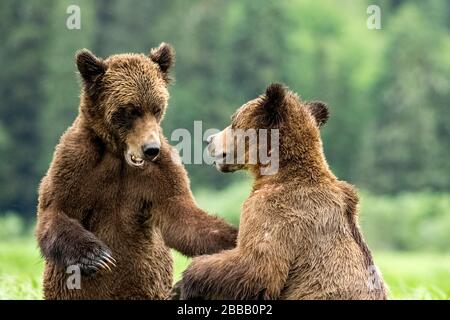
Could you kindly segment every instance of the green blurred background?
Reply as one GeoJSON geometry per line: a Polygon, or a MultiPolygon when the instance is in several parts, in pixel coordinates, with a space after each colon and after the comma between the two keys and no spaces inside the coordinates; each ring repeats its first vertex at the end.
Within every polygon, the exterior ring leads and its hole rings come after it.
{"type": "MultiPolygon", "coordinates": [[[[392,299],[450,299],[450,289],[450,0],[340,1],[266,1],[210,0],[182,1],[55,0],[25,1],[1,0],[0,6],[0,299],[41,299],[42,262],[33,235],[38,182],[46,170],[58,139],[77,114],[79,88],[73,56],[76,50],[85,47],[102,56],[124,52],[146,52],[163,41],[171,43],[177,51],[176,82],[171,88],[170,107],[163,123],[167,137],[175,128],[185,128],[193,132],[193,120],[203,120],[203,128],[223,128],[236,107],[262,93],[269,82],[282,81],[304,98],[327,101],[331,111],[330,121],[322,129],[325,152],[329,163],[337,176],[356,185],[361,192],[361,223],[365,236],[390,287],[392,299]],[[81,8],[81,30],[66,29],[67,6],[75,4],[81,8]],[[366,23],[370,3],[381,7],[381,30],[368,30],[366,23]]],[[[200,206],[238,225],[240,207],[250,190],[250,180],[243,174],[225,175],[206,165],[188,165],[193,190],[200,206]]],[[[190,260],[176,254],[176,278],[190,260]]]]}

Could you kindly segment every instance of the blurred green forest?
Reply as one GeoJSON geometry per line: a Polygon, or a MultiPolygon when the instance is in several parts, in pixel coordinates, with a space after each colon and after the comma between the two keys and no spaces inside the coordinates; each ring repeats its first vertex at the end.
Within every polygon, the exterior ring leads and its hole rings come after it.
{"type": "MultiPolygon", "coordinates": [[[[1,0],[0,5],[0,210],[0,298],[40,298],[42,262],[31,234],[34,223],[38,184],[47,169],[59,137],[75,118],[78,111],[79,85],[74,58],[75,51],[85,46],[101,57],[124,52],[147,52],[163,41],[171,43],[177,52],[177,61],[174,71],[176,81],[170,88],[171,98],[163,126],[168,139],[174,129],[185,128],[193,132],[193,121],[202,120],[203,129],[225,127],[237,107],[262,93],[268,84],[275,81],[284,82],[306,100],[321,100],[328,103],[331,112],[330,121],[321,129],[325,152],[330,165],[337,176],[356,185],[361,192],[361,222],[364,234],[391,288],[394,298],[450,298],[450,0],[386,0],[300,0],[264,1],[236,0],[150,1],[128,0],[38,0],[21,1],[1,0]],[[66,25],[68,5],[78,5],[81,10],[81,30],[69,30],[66,25]],[[373,3],[381,7],[381,30],[369,30],[367,7],[373,3]]],[[[249,181],[244,174],[227,175],[219,173],[210,165],[187,165],[195,195],[200,206],[237,224],[241,205],[250,190],[249,181]]],[[[177,277],[188,261],[177,254],[176,263],[177,277]]]]}
{"type": "MultiPolygon", "coordinates": [[[[193,132],[193,120],[203,120],[203,128],[221,128],[227,124],[232,113],[238,106],[261,93],[270,82],[283,81],[305,99],[319,99],[327,102],[331,110],[330,122],[323,128],[324,147],[328,160],[337,176],[375,194],[394,194],[406,191],[449,191],[450,111],[450,1],[330,1],[267,1],[209,0],[187,1],[139,0],[59,1],[50,0],[28,1],[1,0],[0,5],[0,59],[2,66],[0,77],[0,212],[14,211],[25,217],[34,217],[38,183],[48,167],[54,147],[63,131],[71,124],[77,113],[79,89],[74,61],[75,50],[85,47],[102,56],[124,52],[146,52],[163,41],[173,44],[177,52],[176,82],[171,88],[170,108],[163,123],[167,137],[175,128],[185,128],[193,132]],[[378,4],[381,9],[381,30],[369,30],[366,25],[368,4],[378,4]],[[66,27],[67,7],[74,4],[81,8],[81,30],[70,30],[66,27]]],[[[188,165],[193,187],[223,188],[242,176],[220,174],[207,165],[188,165]]]]}

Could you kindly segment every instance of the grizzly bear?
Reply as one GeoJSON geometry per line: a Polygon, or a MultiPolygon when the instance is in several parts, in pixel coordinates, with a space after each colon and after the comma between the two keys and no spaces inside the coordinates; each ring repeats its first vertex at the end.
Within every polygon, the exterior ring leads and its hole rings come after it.
{"type": "Polygon", "coordinates": [[[358,226],[358,198],[354,188],[346,182],[339,181],[329,169],[323,153],[319,127],[327,121],[328,110],[325,104],[320,102],[304,102],[295,94],[280,84],[271,84],[263,95],[243,105],[232,117],[231,125],[221,132],[209,138],[211,155],[216,159],[216,167],[222,172],[230,172],[242,169],[248,170],[254,178],[253,188],[242,209],[237,247],[217,254],[203,256],[196,258],[183,274],[183,278],[176,286],[181,299],[386,299],[386,291],[383,281],[374,264],[373,259],[358,226]],[[259,159],[251,164],[248,155],[252,147],[259,149],[264,141],[258,140],[256,145],[245,140],[245,155],[241,163],[222,161],[231,154],[231,159],[237,159],[236,146],[243,139],[234,132],[266,129],[268,135],[278,134],[278,141],[269,141],[268,153],[278,151],[278,170],[269,174],[261,174],[263,167],[268,165],[259,159]]]}
{"type": "Polygon", "coordinates": [[[103,60],[85,49],[77,52],[76,61],[82,81],[82,87],[78,116],[62,137],[57,147],[50,167],[40,186],[36,235],[42,254],[46,260],[44,275],[44,298],[50,299],[168,299],[172,284],[172,257],[169,247],[189,256],[215,253],[235,246],[237,230],[217,217],[210,216],[197,207],[190,190],[188,177],[176,152],[165,139],[160,126],[168,101],[169,70],[174,60],[174,50],[164,43],[148,54],[125,54],[115,55],[103,60]],[[79,287],[69,281],[77,270],[80,275],[79,287]]]}

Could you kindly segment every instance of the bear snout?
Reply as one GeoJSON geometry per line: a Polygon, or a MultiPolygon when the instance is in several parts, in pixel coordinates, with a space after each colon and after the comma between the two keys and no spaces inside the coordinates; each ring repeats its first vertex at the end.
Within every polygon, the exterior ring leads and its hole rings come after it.
{"type": "Polygon", "coordinates": [[[158,156],[160,152],[160,144],[159,144],[156,142],[152,142],[150,143],[145,143],[142,147],[142,151],[146,158],[150,160],[151,161],[155,160],[158,156]]]}

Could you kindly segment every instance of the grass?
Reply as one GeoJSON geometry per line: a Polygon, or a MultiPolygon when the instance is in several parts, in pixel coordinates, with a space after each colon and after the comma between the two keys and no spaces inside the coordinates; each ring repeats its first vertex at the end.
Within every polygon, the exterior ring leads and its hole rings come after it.
{"type": "MultiPolygon", "coordinates": [[[[446,254],[411,252],[376,252],[375,259],[389,287],[391,299],[450,299],[450,254],[446,254]]],[[[33,238],[20,238],[13,241],[0,242],[0,299],[42,299],[42,290],[41,279],[43,264],[33,238]]],[[[191,260],[177,253],[174,253],[175,263],[174,268],[175,272],[174,277],[175,281],[179,280],[181,273],[191,260]]]]}
{"type": "Polygon", "coordinates": [[[41,279],[43,267],[43,263],[36,245],[33,238],[30,237],[26,238],[21,238],[6,242],[0,242],[0,300],[11,299],[40,299],[42,296],[42,286],[41,279]]]}
{"type": "MultiPolygon", "coordinates": [[[[424,192],[402,194],[395,196],[384,196],[362,193],[361,208],[361,221],[365,237],[371,247],[375,249],[375,260],[389,287],[391,299],[450,299],[450,254],[448,250],[450,221],[450,194],[435,194],[424,192]]],[[[43,264],[33,237],[22,234],[30,234],[31,225],[25,225],[19,217],[13,214],[0,215],[0,299],[39,299],[43,296],[41,280],[43,264]]],[[[241,207],[250,190],[250,185],[247,179],[219,191],[206,189],[196,190],[195,196],[199,206],[214,214],[218,214],[233,224],[238,224],[241,207]]],[[[182,272],[191,261],[174,251],[174,281],[179,281],[182,272]]]]}
{"type": "Polygon", "coordinates": [[[375,261],[383,274],[385,280],[388,284],[390,292],[391,299],[418,299],[422,300],[437,299],[450,299],[450,254],[425,253],[407,252],[379,252],[374,254],[375,261]]]}

